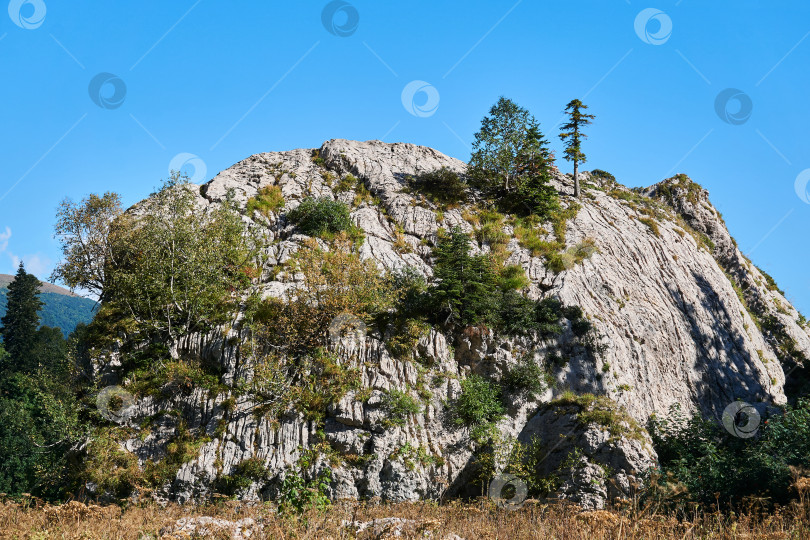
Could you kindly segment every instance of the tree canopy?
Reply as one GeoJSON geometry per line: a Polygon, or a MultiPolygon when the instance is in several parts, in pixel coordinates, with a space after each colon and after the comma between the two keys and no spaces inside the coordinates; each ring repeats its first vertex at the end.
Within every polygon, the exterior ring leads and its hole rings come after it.
{"type": "Polygon", "coordinates": [[[509,99],[501,97],[482,121],[480,131],[476,134],[468,170],[471,183],[489,195],[496,196],[501,204],[512,210],[544,215],[556,207],[557,192],[548,184],[552,176],[554,157],[540,129],[539,124],[530,112],[509,99]]]}
{"type": "Polygon", "coordinates": [[[31,352],[39,323],[38,311],[43,307],[39,295],[40,281],[33,275],[26,272],[23,263],[20,263],[15,279],[8,285],[7,304],[7,311],[0,321],[2,325],[0,331],[5,349],[8,354],[7,367],[17,370],[21,369],[32,361],[31,352]]]}
{"type": "Polygon", "coordinates": [[[197,204],[194,184],[174,172],[170,179],[137,209],[124,213],[120,211],[120,197],[110,192],[101,197],[91,195],[78,205],[63,203],[56,228],[62,247],[64,259],[53,274],[72,287],[96,292],[108,305],[108,309],[117,309],[135,324],[136,329],[148,335],[174,338],[190,332],[209,329],[226,321],[238,297],[234,294],[250,282],[253,244],[239,213],[229,200],[213,208],[203,208],[197,204]]]}

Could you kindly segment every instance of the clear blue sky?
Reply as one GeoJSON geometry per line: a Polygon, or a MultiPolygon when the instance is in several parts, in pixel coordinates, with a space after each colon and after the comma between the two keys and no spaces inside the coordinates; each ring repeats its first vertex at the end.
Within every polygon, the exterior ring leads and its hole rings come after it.
{"type": "MultiPolygon", "coordinates": [[[[608,170],[628,186],[645,186],[682,171],[707,188],[744,252],[773,276],[803,312],[810,313],[809,249],[810,207],[796,191],[796,180],[809,167],[810,5],[804,0],[715,2],[692,0],[621,0],[402,2],[355,0],[341,4],[307,0],[292,2],[188,0],[128,2],[65,2],[29,0],[1,0],[0,39],[0,273],[11,273],[19,257],[44,279],[59,255],[51,230],[58,201],[107,190],[119,191],[128,205],[144,197],[165,178],[174,156],[193,153],[208,171],[203,180],[253,153],[317,146],[329,138],[410,142],[430,146],[465,161],[480,119],[501,94],[532,110],[560,153],[555,127],[566,102],[581,97],[597,116],[586,147],[590,167],[608,170]],[[730,87],[743,93],[720,108],[725,120],[717,114],[716,97],[730,87]],[[403,103],[402,93],[413,80],[422,91],[403,103]],[[89,87],[100,72],[114,75],[98,78],[92,99],[89,87]]],[[[807,200],[804,181],[798,192],[807,200]]]]}

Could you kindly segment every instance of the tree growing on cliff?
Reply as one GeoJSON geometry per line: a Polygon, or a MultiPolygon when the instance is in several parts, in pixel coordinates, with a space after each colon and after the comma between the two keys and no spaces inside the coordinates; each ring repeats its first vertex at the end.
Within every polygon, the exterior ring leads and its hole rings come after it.
{"type": "Polygon", "coordinates": [[[227,321],[234,311],[239,292],[249,283],[254,253],[252,241],[238,212],[229,199],[208,209],[198,205],[196,188],[176,171],[162,187],[134,211],[121,213],[119,195],[108,193],[101,197],[92,194],[80,204],[64,203],[58,215],[56,233],[61,242],[64,260],[57,266],[56,276],[71,287],[96,292],[105,303],[104,310],[113,311],[134,324],[134,329],[146,336],[174,339],[188,333],[208,330],[227,321]]]}
{"type": "Polygon", "coordinates": [[[2,325],[0,332],[8,357],[3,367],[12,371],[23,371],[31,361],[31,354],[39,324],[39,311],[43,304],[39,297],[40,281],[33,275],[26,272],[21,261],[14,279],[8,286],[7,302],[7,311],[0,321],[2,325]]]}
{"type": "Polygon", "coordinates": [[[115,247],[123,230],[113,225],[123,212],[120,197],[117,193],[108,192],[101,196],[92,194],[77,203],[67,199],[63,200],[57,213],[57,222],[55,226],[55,237],[59,240],[64,259],[57,264],[50,278],[53,282],[59,281],[65,284],[72,290],[79,288],[87,291],[103,300],[109,270],[115,266],[115,247]]]}
{"type": "Polygon", "coordinates": [[[564,154],[564,159],[574,163],[574,184],[575,190],[574,197],[580,198],[580,187],[578,175],[578,164],[586,162],[586,157],[581,148],[581,141],[588,137],[582,132],[582,128],[591,124],[595,116],[584,112],[588,107],[582,103],[579,99],[575,99],[568,103],[564,111],[568,115],[569,121],[561,127],[560,137],[566,144],[564,154]]]}
{"type": "Polygon", "coordinates": [[[491,322],[496,311],[495,300],[495,293],[497,289],[497,274],[492,260],[486,255],[470,255],[470,238],[457,227],[452,229],[448,235],[440,240],[434,251],[436,262],[434,268],[434,284],[430,292],[436,315],[445,321],[465,326],[491,322]]]}
{"type": "Polygon", "coordinates": [[[530,213],[544,215],[556,206],[557,193],[549,183],[552,173],[554,158],[536,120],[527,109],[519,106],[512,100],[501,97],[482,121],[480,132],[476,133],[468,171],[471,183],[488,194],[496,197],[512,211],[521,206],[530,213]]]}

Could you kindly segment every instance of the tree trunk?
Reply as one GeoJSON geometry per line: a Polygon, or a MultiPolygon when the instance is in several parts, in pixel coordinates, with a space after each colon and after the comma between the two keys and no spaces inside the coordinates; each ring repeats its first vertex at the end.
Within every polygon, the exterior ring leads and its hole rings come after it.
{"type": "Polygon", "coordinates": [[[578,176],[578,162],[574,160],[574,194],[575,198],[580,198],[580,186],[578,176]]]}

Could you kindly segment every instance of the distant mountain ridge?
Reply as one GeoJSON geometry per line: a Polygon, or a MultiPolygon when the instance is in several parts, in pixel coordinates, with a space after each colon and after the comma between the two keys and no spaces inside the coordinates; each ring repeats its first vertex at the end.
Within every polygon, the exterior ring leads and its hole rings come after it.
{"type": "MultiPolygon", "coordinates": [[[[93,299],[84,298],[66,289],[47,282],[41,282],[40,291],[40,297],[44,304],[40,313],[42,325],[60,328],[67,337],[79,323],[88,323],[92,320],[96,307],[96,303],[93,299]]],[[[0,274],[0,318],[6,314],[8,284],[14,280],[13,275],[0,274]]]]}

